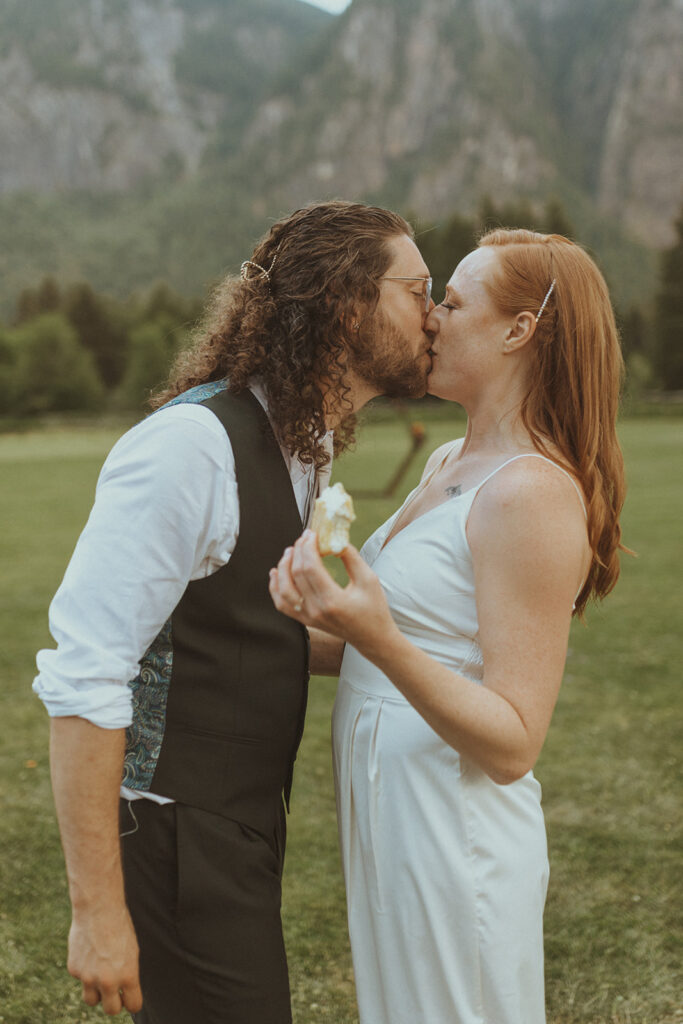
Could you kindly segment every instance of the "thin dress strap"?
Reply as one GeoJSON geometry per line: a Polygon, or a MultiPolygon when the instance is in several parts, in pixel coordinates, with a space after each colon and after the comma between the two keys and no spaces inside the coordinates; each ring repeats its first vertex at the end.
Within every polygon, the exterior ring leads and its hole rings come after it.
{"type": "Polygon", "coordinates": [[[563,473],[569,479],[577,493],[580,502],[586,519],[587,519],[587,510],[583,496],[576,482],[570,473],[556,462],[549,458],[538,453],[523,453],[512,457],[504,462],[490,473],[476,486],[475,491],[478,492],[484,484],[507,465],[521,458],[537,458],[547,462],[563,473]]]}
{"type": "Polygon", "coordinates": [[[457,448],[462,446],[464,438],[457,438],[450,444],[439,462],[433,467],[428,476],[416,489],[421,489],[432,479],[436,472],[442,468],[444,464],[454,451],[457,448]]]}
{"type": "Polygon", "coordinates": [[[464,438],[458,438],[450,444],[441,459],[430,471],[427,477],[420,481],[416,487],[411,491],[397,511],[394,518],[398,518],[398,514],[404,511],[412,502],[418,493],[422,492],[432,479],[437,471],[441,469],[446,461],[457,447],[462,445],[464,438]]]}

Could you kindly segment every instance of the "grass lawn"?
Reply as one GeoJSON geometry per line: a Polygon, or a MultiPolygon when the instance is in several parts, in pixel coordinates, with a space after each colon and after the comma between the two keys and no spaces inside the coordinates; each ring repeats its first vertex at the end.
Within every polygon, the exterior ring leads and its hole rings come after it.
{"type": "MultiPolygon", "coordinates": [[[[573,625],[565,682],[537,774],[543,784],[552,876],[545,919],[548,1024],[669,1024],[683,1021],[682,1001],[680,763],[681,735],[680,666],[683,661],[679,602],[683,544],[683,419],[625,421],[621,429],[630,485],[623,522],[625,543],[639,552],[636,559],[624,556],[622,580],[603,607],[589,611],[587,626],[573,625]]],[[[74,428],[0,437],[0,563],[2,567],[0,661],[0,1024],[71,1024],[104,1018],[80,1003],[78,984],[67,976],[64,965],[69,916],[63,865],[50,795],[45,712],[30,691],[36,649],[50,643],[46,610],[89,510],[99,466],[118,433],[112,429],[74,428]]],[[[335,688],[333,680],[313,679],[307,729],[297,767],[285,877],[284,910],[296,1024],[352,1024],[357,1021],[338,854],[329,751],[329,716],[335,688]]],[[[334,475],[352,491],[382,486],[409,443],[403,426],[379,421],[364,428],[357,452],[345,457],[334,475]]],[[[394,498],[359,500],[353,540],[359,542],[385,518],[416,480],[428,451],[463,430],[462,423],[428,422],[429,442],[394,498]]]]}

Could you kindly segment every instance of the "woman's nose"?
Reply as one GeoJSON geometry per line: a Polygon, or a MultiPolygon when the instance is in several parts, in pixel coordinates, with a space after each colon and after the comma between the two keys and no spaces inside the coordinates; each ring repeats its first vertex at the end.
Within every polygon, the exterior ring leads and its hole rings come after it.
{"type": "Polygon", "coordinates": [[[433,300],[430,299],[430,307],[428,311],[425,315],[423,326],[424,330],[432,334],[438,333],[439,327],[438,317],[434,312],[438,308],[433,300]]]}

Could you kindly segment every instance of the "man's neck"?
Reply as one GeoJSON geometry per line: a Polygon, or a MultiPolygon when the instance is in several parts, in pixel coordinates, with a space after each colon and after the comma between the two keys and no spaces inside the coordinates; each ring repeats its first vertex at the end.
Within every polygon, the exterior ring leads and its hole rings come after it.
{"type": "Polygon", "coordinates": [[[344,395],[342,404],[331,399],[332,391],[328,392],[325,397],[326,419],[326,425],[329,430],[334,430],[347,417],[356,413],[371,400],[381,394],[379,390],[352,372],[348,372],[344,379],[344,385],[349,389],[344,395]]]}

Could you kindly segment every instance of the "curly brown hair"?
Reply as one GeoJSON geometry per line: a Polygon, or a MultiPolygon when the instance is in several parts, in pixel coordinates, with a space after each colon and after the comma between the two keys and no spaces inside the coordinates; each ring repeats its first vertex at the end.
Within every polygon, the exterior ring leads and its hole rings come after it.
{"type": "Polygon", "coordinates": [[[255,378],[264,385],[268,398],[270,418],[280,442],[303,462],[320,467],[329,460],[321,441],[327,430],[326,418],[331,412],[342,421],[335,429],[335,455],[352,443],[355,424],[345,378],[348,357],[360,340],[351,320],[372,316],[379,298],[378,282],[391,264],[390,241],[401,235],[414,236],[411,226],[396,213],[363,204],[337,200],[310,204],[279,220],[256,246],[242,278],[228,277],[217,287],[191,347],[177,358],[165,387],[150,399],[154,409],[196,385],[226,378],[230,392],[240,392],[255,378]]]}

